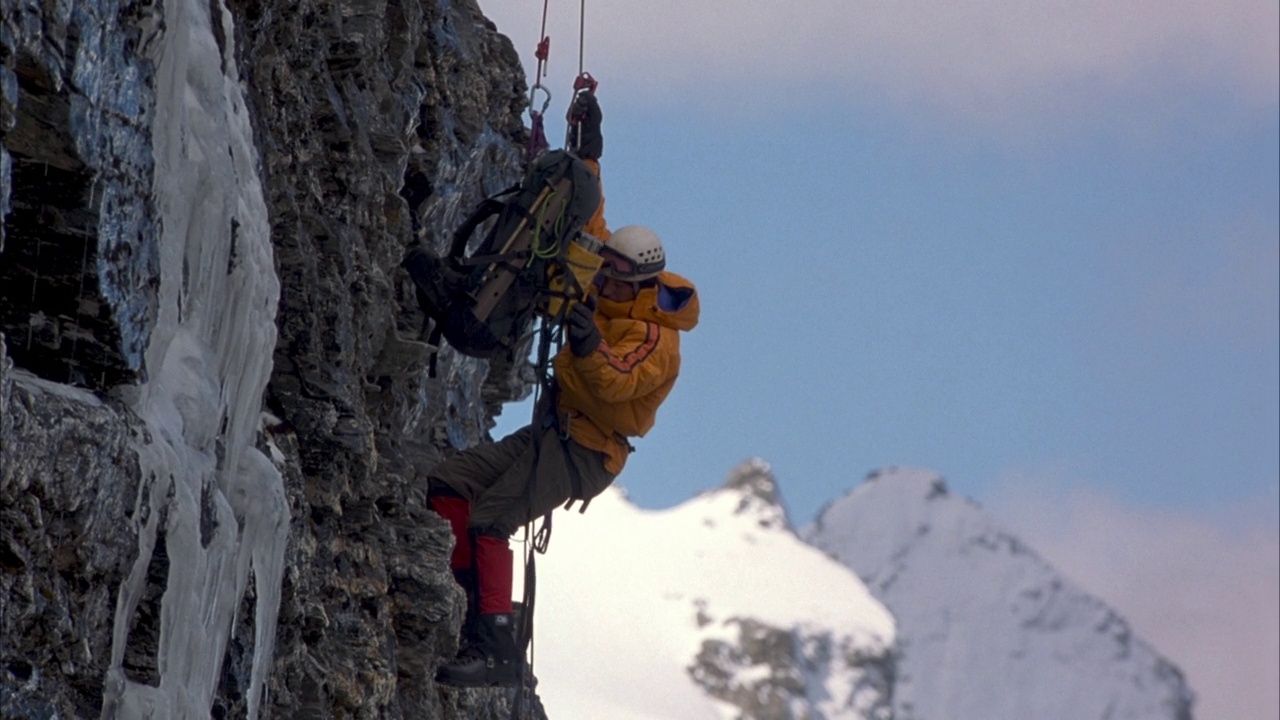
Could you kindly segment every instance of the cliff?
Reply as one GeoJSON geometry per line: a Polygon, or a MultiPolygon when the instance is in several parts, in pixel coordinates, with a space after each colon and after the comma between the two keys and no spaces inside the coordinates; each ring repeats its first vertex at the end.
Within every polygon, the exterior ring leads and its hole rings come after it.
{"type": "Polygon", "coordinates": [[[524,81],[514,49],[470,0],[292,2],[95,0],[70,4],[0,0],[0,216],[0,639],[0,717],[505,717],[508,697],[501,692],[454,692],[434,686],[433,668],[451,653],[464,602],[446,567],[451,542],[446,525],[423,507],[423,474],[445,454],[480,441],[498,404],[526,391],[518,369],[440,353],[438,378],[428,377],[411,290],[396,265],[414,239],[440,244],[475,201],[510,184],[519,174],[524,81]]]}

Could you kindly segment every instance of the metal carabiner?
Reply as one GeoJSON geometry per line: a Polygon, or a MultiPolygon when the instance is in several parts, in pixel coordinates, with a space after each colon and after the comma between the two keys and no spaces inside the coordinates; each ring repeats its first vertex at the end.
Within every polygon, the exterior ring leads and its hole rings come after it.
{"type": "Polygon", "coordinates": [[[532,114],[537,91],[540,90],[545,94],[545,98],[542,104],[541,110],[537,113],[544,116],[551,103],[552,97],[550,90],[539,81],[530,88],[529,105],[530,111],[532,114]]]}
{"type": "Polygon", "coordinates": [[[549,148],[549,144],[546,138],[544,128],[544,116],[551,102],[551,92],[538,81],[530,89],[529,106],[530,130],[525,149],[525,163],[531,162],[549,148]],[[534,104],[536,93],[540,88],[546,95],[540,111],[534,109],[534,104]]]}

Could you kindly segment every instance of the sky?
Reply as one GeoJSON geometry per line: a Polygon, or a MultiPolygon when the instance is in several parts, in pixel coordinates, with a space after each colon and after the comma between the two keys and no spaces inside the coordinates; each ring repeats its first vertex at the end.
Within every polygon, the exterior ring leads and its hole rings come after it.
{"type": "MultiPolygon", "coordinates": [[[[1280,631],[1267,621],[1247,632],[1202,609],[1215,603],[1234,618],[1274,617],[1280,606],[1280,48],[1280,10],[1274,0],[1030,3],[1008,0],[942,5],[914,0],[824,0],[802,3],[616,1],[585,4],[584,68],[598,79],[606,142],[602,170],[609,225],[646,224],[664,237],[670,268],[698,283],[702,324],[683,338],[681,381],[618,481],[641,508],[668,508],[718,484],[741,460],[760,456],[772,465],[795,525],[801,525],[879,466],[927,467],[945,476],[951,488],[1003,516],[1058,565],[1131,617],[1136,627],[1184,668],[1201,696],[1199,720],[1280,719],[1280,631]],[[1260,664],[1265,688],[1229,686],[1232,667],[1260,664]],[[1188,592],[1155,597],[1169,575],[1183,578],[1188,592]],[[1167,617],[1219,651],[1173,635],[1167,617]]],[[[552,139],[578,69],[579,3],[548,2],[552,139]]],[[[530,0],[480,0],[481,8],[512,41],[531,73],[543,4],[530,0]]],[[[515,404],[498,421],[497,436],[519,426],[529,411],[515,404]]]]}

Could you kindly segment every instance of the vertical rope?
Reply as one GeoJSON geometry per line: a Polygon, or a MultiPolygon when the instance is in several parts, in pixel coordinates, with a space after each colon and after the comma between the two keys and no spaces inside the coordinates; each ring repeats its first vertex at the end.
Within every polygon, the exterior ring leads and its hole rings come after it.
{"type": "Polygon", "coordinates": [[[579,52],[578,75],[581,76],[584,70],[585,25],[585,0],[581,0],[580,7],[580,21],[579,44],[579,52]]]}

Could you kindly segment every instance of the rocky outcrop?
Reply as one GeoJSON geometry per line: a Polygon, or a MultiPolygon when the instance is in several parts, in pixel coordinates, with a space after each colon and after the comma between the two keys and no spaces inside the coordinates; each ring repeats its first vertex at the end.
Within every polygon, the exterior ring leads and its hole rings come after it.
{"type": "MultiPolygon", "coordinates": [[[[0,522],[0,718],[96,717],[101,706],[107,661],[110,656],[117,593],[138,550],[129,526],[138,511],[139,466],[129,440],[140,428],[118,404],[83,390],[43,380],[13,368],[0,335],[0,522]]],[[[154,641],[143,640],[143,629],[128,660],[132,672],[145,673],[155,665],[154,641]]]]}
{"type": "Polygon", "coordinates": [[[764,459],[752,458],[741,463],[730,472],[722,489],[736,493],[741,498],[734,514],[753,517],[761,528],[767,529],[792,530],[790,521],[770,465],[764,459]]]}
{"type": "Polygon", "coordinates": [[[837,632],[817,627],[779,628],[752,618],[730,618],[721,629],[729,637],[705,639],[688,673],[711,696],[733,707],[738,720],[761,718],[822,717],[827,718],[846,717],[864,720],[892,720],[894,667],[892,654],[857,646],[837,632]],[[832,697],[832,688],[840,690],[838,696],[832,697]]]}
{"type": "Polygon", "coordinates": [[[178,697],[203,698],[205,690],[175,689],[181,664],[215,669],[206,712],[214,717],[349,718],[505,718],[510,698],[502,692],[441,690],[432,681],[435,666],[452,654],[464,602],[446,567],[451,541],[447,526],[425,508],[423,474],[441,457],[484,438],[495,406],[525,391],[518,363],[490,364],[441,351],[438,377],[429,377],[410,287],[396,266],[411,241],[439,244],[478,198],[509,185],[519,174],[524,81],[514,49],[470,0],[213,2],[104,0],[67,4],[0,0],[0,121],[4,134],[0,159],[0,322],[7,348],[0,360],[0,603],[0,716],[133,717],[178,697]],[[173,130],[169,97],[216,95],[221,84],[237,90],[208,122],[251,123],[252,146],[207,147],[173,130]],[[256,224],[257,210],[231,204],[219,214],[194,212],[167,182],[185,164],[218,175],[265,209],[265,230],[256,224]],[[225,341],[239,315],[205,306],[235,299],[253,282],[258,303],[278,290],[273,332],[225,341]],[[273,502],[269,482],[282,482],[282,504],[265,522],[288,522],[278,582],[254,527],[260,504],[273,502]],[[198,657],[180,657],[181,608],[193,593],[216,621],[198,657]],[[212,412],[176,404],[176,426],[157,401],[185,397],[211,403],[212,412]],[[212,62],[174,64],[171,47],[203,49],[212,62]],[[257,371],[272,364],[262,402],[252,404],[257,371]],[[268,234],[272,268],[255,267],[261,233],[268,234]],[[185,479],[155,471],[197,463],[185,479]],[[186,372],[212,387],[180,387],[186,372]],[[210,352],[179,356],[185,341],[210,352]]]}

